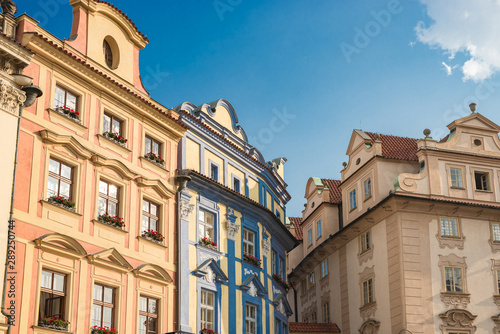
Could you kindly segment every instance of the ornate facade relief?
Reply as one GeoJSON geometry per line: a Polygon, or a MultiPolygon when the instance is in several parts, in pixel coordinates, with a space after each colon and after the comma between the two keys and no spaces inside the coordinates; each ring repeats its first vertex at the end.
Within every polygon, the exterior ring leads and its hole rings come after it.
{"type": "Polygon", "coordinates": [[[448,307],[452,306],[456,308],[461,307],[465,309],[470,302],[470,295],[467,288],[467,266],[465,261],[466,257],[459,257],[453,253],[446,256],[439,255],[439,266],[441,271],[441,275],[443,284],[441,292],[441,299],[444,304],[448,307]],[[447,291],[445,275],[445,267],[452,267],[457,268],[457,267],[462,269],[462,282],[461,291],[447,291]]]}
{"type": "Polygon", "coordinates": [[[451,331],[459,331],[468,330],[472,334],[476,332],[476,326],[473,325],[473,321],[477,316],[473,314],[466,310],[460,309],[452,309],[443,314],[439,315],[443,322],[440,328],[443,334],[448,333],[451,331]]]}
{"type": "Polygon", "coordinates": [[[182,220],[188,220],[189,218],[190,213],[194,210],[194,204],[189,204],[189,202],[182,200],[180,202],[180,215],[182,220]]]}
{"type": "Polygon", "coordinates": [[[271,243],[269,239],[262,239],[262,249],[265,256],[271,249],[271,243]]]}
{"type": "Polygon", "coordinates": [[[364,322],[358,331],[361,334],[378,334],[380,325],[380,322],[378,322],[372,319],[371,319],[364,322]]]}
{"type": "Polygon", "coordinates": [[[249,288],[247,292],[250,296],[255,297],[257,296],[257,289],[254,284],[255,283],[251,282],[248,284],[249,288]]]}
{"type": "Polygon", "coordinates": [[[0,109],[8,113],[18,116],[19,114],[19,107],[25,102],[26,98],[25,94],[23,91],[16,88],[10,85],[6,82],[0,80],[0,109]]]}
{"type": "Polygon", "coordinates": [[[226,223],[227,235],[228,239],[233,240],[234,242],[236,233],[239,231],[240,226],[235,223],[232,223],[232,222],[228,220],[226,223]]]}

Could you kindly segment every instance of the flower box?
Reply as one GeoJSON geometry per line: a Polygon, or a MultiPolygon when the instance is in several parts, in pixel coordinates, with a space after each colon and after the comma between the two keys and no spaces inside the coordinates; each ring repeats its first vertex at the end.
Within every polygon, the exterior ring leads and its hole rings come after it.
{"type": "Polygon", "coordinates": [[[273,274],[272,276],[275,281],[284,289],[288,292],[290,290],[291,286],[291,284],[287,282],[282,279],[281,275],[277,274],[273,274]]]}
{"type": "Polygon", "coordinates": [[[217,332],[211,329],[207,329],[205,328],[201,330],[200,333],[203,334],[218,334],[217,332]]]}
{"type": "Polygon", "coordinates": [[[69,322],[57,317],[53,316],[44,316],[40,318],[39,317],[38,326],[41,327],[48,328],[61,331],[66,331],[68,330],[69,322]]]}
{"type": "Polygon", "coordinates": [[[76,210],[75,203],[61,196],[52,196],[47,199],[47,202],[73,212],[77,211],[76,210]]]}
{"type": "Polygon", "coordinates": [[[150,152],[146,154],[145,157],[146,158],[153,163],[163,168],[164,168],[165,163],[164,159],[163,159],[155,154],[151,152],[150,152]]]}
{"type": "Polygon", "coordinates": [[[94,334],[117,334],[118,332],[117,330],[113,328],[97,326],[98,325],[91,327],[91,333],[94,334]]]}
{"type": "Polygon", "coordinates": [[[108,139],[123,147],[126,147],[126,144],[128,140],[126,139],[121,135],[117,133],[113,133],[109,131],[107,131],[103,133],[103,136],[108,139]]]}
{"type": "Polygon", "coordinates": [[[116,216],[110,216],[110,215],[106,213],[107,214],[99,215],[98,220],[99,221],[105,224],[121,229],[125,226],[123,218],[116,216]]]}
{"type": "Polygon", "coordinates": [[[70,108],[66,106],[62,106],[64,107],[56,107],[54,110],[60,114],[79,124],[81,124],[80,115],[81,114],[77,111],[70,108]]]}
{"type": "Polygon", "coordinates": [[[199,242],[200,245],[213,250],[217,251],[217,244],[208,238],[206,237],[202,238],[201,238],[199,242]]]}
{"type": "Polygon", "coordinates": [[[151,241],[155,242],[159,244],[163,244],[164,238],[164,236],[160,233],[156,231],[149,229],[150,230],[143,231],[142,236],[143,237],[151,241]]]}
{"type": "Polygon", "coordinates": [[[244,254],[243,259],[244,261],[249,263],[255,266],[260,267],[261,263],[261,260],[253,256],[246,254],[244,254]]]}

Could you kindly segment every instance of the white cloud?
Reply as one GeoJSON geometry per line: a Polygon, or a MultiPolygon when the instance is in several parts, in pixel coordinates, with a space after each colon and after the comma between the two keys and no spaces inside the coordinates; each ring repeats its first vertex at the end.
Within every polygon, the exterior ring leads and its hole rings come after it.
{"type": "MultiPolygon", "coordinates": [[[[457,53],[462,53],[469,58],[461,67],[464,81],[469,80],[480,81],[488,78],[500,70],[500,26],[499,22],[500,12],[500,0],[419,0],[428,7],[426,12],[433,22],[427,27],[421,22],[417,25],[416,30],[418,40],[423,43],[442,50],[449,55],[448,59],[453,59],[457,53]]],[[[449,71],[447,65],[443,61],[447,74],[451,74],[452,66],[449,71]]]]}
{"type": "Polygon", "coordinates": [[[443,65],[446,72],[448,76],[451,76],[454,69],[458,67],[458,65],[454,65],[453,67],[449,65],[444,62],[442,62],[442,66],[443,65]]]}

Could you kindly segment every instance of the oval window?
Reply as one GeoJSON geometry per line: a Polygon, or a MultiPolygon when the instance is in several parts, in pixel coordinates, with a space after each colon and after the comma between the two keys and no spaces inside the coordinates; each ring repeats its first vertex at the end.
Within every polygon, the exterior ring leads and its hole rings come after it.
{"type": "Polygon", "coordinates": [[[106,65],[111,68],[112,68],[113,64],[113,55],[111,47],[107,41],[105,39],[103,42],[103,49],[106,65]]]}
{"type": "Polygon", "coordinates": [[[103,41],[103,52],[105,63],[109,68],[113,70],[117,69],[119,65],[120,55],[118,45],[114,38],[110,36],[107,36],[103,41]]]}

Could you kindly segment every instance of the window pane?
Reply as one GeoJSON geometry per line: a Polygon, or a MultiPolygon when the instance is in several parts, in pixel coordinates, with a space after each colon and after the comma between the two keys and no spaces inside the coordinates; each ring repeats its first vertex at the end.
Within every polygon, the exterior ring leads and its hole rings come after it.
{"type": "Polygon", "coordinates": [[[149,299],[149,313],[156,314],[157,312],[157,300],[153,299],[149,299]]]}
{"type": "Polygon", "coordinates": [[[102,306],[93,304],[93,324],[96,325],[101,325],[101,320],[102,320],[101,316],[102,312],[102,306]]]}
{"type": "Polygon", "coordinates": [[[154,216],[158,216],[157,213],[157,208],[159,207],[155,206],[157,205],[151,204],[150,211],[151,211],[150,213],[154,216]]]}
{"type": "Polygon", "coordinates": [[[54,160],[50,159],[49,164],[49,171],[55,173],[55,174],[59,174],[60,164],[59,162],[54,160]]]}
{"type": "Polygon", "coordinates": [[[103,307],[103,321],[102,319],[103,326],[113,327],[112,326],[112,308],[108,307],[103,307]]]}
{"type": "Polygon", "coordinates": [[[108,202],[108,210],[107,210],[109,215],[113,215],[111,216],[117,215],[117,207],[116,203],[109,201],[108,202]]]}
{"type": "Polygon", "coordinates": [[[158,231],[157,225],[157,221],[155,220],[150,220],[150,229],[156,231],[158,231]]]}
{"type": "Polygon", "coordinates": [[[139,333],[141,334],[145,334],[146,332],[147,317],[143,315],[140,315],[139,318],[139,333]]]}
{"type": "Polygon", "coordinates": [[[113,302],[113,290],[112,288],[104,287],[104,302],[112,304],[113,302]]]}
{"type": "Polygon", "coordinates": [[[492,225],[493,233],[493,237],[494,241],[500,241],[500,224],[496,223],[493,223],[492,225]]]}
{"type": "Polygon", "coordinates": [[[74,110],[78,109],[77,108],[76,105],[77,107],[76,101],[77,103],[77,97],[74,95],[70,93],[67,93],[66,105],[70,108],[74,110]]]}
{"type": "Polygon", "coordinates": [[[102,301],[103,287],[99,285],[94,285],[94,300],[101,301],[102,301]]]}
{"type": "Polygon", "coordinates": [[[159,156],[160,154],[159,155],[160,149],[160,145],[156,142],[153,141],[153,148],[152,146],[153,153],[154,153],[159,156]]]}
{"type": "Polygon", "coordinates": [[[58,194],[59,181],[56,179],[50,176],[48,178],[48,189],[47,194],[48,192],[48,197],[55,196],[59,195],[58,194]]]}
{"type": "Polygon", "coordinates": [[[208,214],[207,212],[206,217],[206,224],[210,226],[213,226],[214,222],[214,216],[212,214],[208,214]]]}
{"type": "Polygon", "coordinates": [[[71,198],[70,197],[70,192],[71,188],[70,184],[69,184],[65,182],[60,182],[60,191],[59,195],[67,199],[71,198]]]}
{"type": "Polygon", "coordinates": [[[113,198],[117,199],[118,195],[118,190],[117,186],[113,185],[110,184],[109,187],[109,196],[113,198]]]}
{"type": "Polygon", "coordinates": [[[143,205],[142,210],[149,213],[149,202],[145,200],[143,200],[143,205]]]}
{"type": "Polygon", "coordinates": [[[143,312],[147,312],[147,298],[141,296],[140,299],[140,306],[139,310],[143,312]]]}
{"type": "Polygon", "coordinates": [[[149,228],[149,219],[148,217],[143,215],[142,218],[142,227],[143,231],[148,230],[149,228]]]}
{"type": "Polygon", "coordinates": [[[71,180],[72,168],[63,164],[61,166],[61,176],[65,177],[66,178],[71,180]]]}
{"type": "Polygon", "coordinates": [[[149,333],[155,333],[156,331],[156,318],[149,318],[149,333]]]}
{"type": "Polygon", "coordinates": [[[119,120],[113,119],[112,126],[112,132],[116,133],[121,134],[121,122],[117,121],[119,120]]]}
{"type": "Polygon", "coordinates": [[[451,232],[451,236],[458,236],[458,227],[457,220],[455,219],[450,219],[451,232]]]}
{"type": "Polygon", "coordinates": [[[54,273],[53,280],[54,278],[54,283],[53,290],[61,292],[64,292],[64,289],[65,275],[58,274],[54,273]]]}
{"type": "Polygon", "coordinates": [[[52,289],[52,272],[42,271],[41,286],[43,288],[52,289]]]}
{"type": "Polygon", "coordinates": [[[110,116],[106,115],[104,115],[103,120],[103,132],[107,132],[111,131],[111,120],[110,116]]]}
{"type": "Polygon", "coordinates": [[[101,215],[106,213],[106,203],[107,203],[106,199],[100,197],[99,199],[98,206],[98,214],[101,215]]]}
{"type": "Polygon", "coordinates": [[[152,149],[151,148],[151,139],[147,137],[145,139],[145,152],[147,153],[151,153],[152,149]]]}
{"type": "Polygon", "coordinates": [[[107,183],[103,181],[99,181],[99,191],[100,193],[105,194],[107,195],[108,191],[107,192],[108,186],[108,184],[107,183]]]}
{"type": "Polygon", "coordinates": [[[64,90],[59,87],[56,86],[55,95],[55,108],[62,107],[64,106],[65,92],[64,90]]]}
{"type": "Polygon", "coordinates": [[[462,272],[461,268],[454,268],[454,273],[455,287],[455,291],[460,292],[462,291],[462,272]]]}

